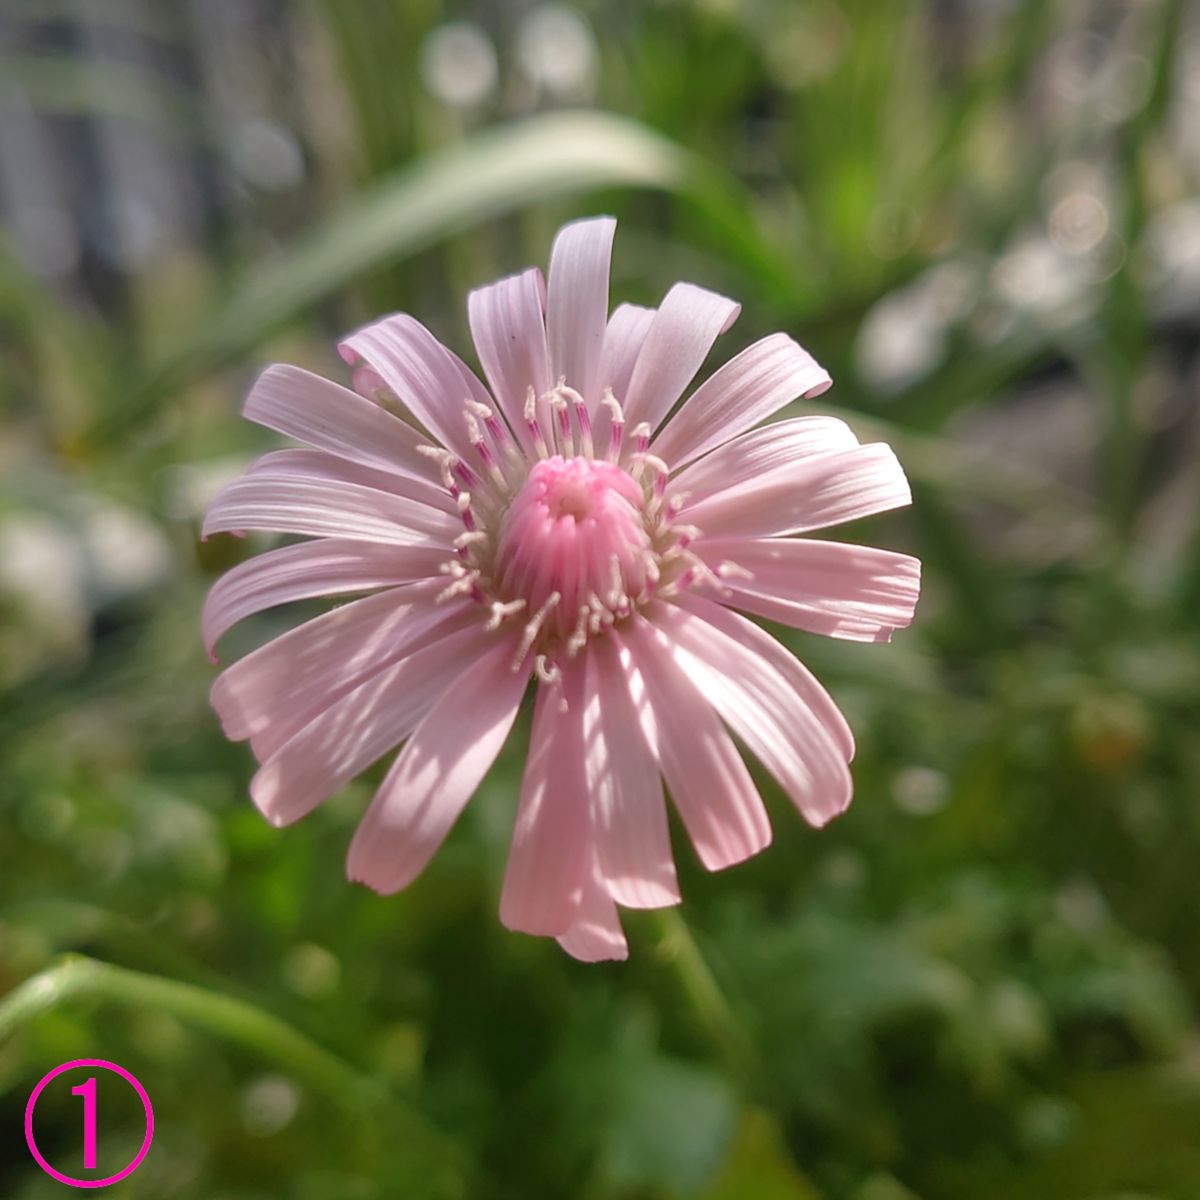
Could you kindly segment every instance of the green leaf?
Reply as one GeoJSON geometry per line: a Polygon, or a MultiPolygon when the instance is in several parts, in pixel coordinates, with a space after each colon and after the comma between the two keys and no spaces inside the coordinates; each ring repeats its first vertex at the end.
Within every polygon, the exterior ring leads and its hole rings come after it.
{"type": "Polygon", "coordinates": [[[637,1064],[626,1078],[619,1115],[608,1135],[605,1176],[617,1186],[661,1189],[671,1195],[693,1193],[709,1184],[725,1156],[734,1134],[736,1111],[732,1090],[720,1076],[705,1068],[659,1056],[637,1064]]]}
{"type": "Polygon", "coordinates": [[[703,1200],[741,1200],[745,1197],[753,1197],[757,1200],[821,1200],[821,1195],[792,1159],[777,1123],[772,1116],[762,1110],[748,1110],[742,1117],[732,1149],[713,1187],[704,1193],[703,1200]]]}

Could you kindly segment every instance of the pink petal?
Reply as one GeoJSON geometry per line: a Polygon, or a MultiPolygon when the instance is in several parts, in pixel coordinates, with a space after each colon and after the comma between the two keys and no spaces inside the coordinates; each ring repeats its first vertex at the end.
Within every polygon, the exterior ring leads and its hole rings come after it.
{"type": "Polygon", "coordinates": [[[858,445],[857,439],[844,421],[826,416],[806,416],[764,426],[746,433],[688,466],[670,481],[669,490],[672,495],[686,494],[693,506],[711,494],[728,491],[740,484],[757,480],[777,467],[793,466],[802,458],[849,449],[858,445]]]}
{"type": "Polygon", "coordinates": [[[256,805],[273,824],[280,826],[301,819],[407,736],[436,701],[461,674],[464,665],[485,652],[495,638],[480,622],[441,638],[375,674],[325,708],[268,758],[252,780],[250,791],[256,805]]]}
{"type": "Polygon", "coordinates": [[[771,773],[810,823],[819,827],[845,809],[852,795],[852,783],[846,761],[827,729],[771,664],[706,618],[715,614],[720,621],[720,606],[690,594],[681,598],[678,606],[666,605],[655,617],[656,624],[668,634],[676,649],[676,659],[727,723],[771,773]]]}
{"type": "Polygon", "coordinates": [[[430,444],[417,431],[375,403],[316,374],[288,365],[273,365],[260,376],[246,400],[243,411],[248,419],[313,447],[369,467],[411,475],[436,485],[440,483],[437,465],[417,450],[417,446],[430,444]]]}
{"type": "Polygon", "coordinates": [[[719,335],[730,327],[740,311],[740,305],[730,299],[691,284],[679,283],[671,288],[655,315],[638,357],[625,396],[617,395],[623,406],[627,428],[631,430],[645,421],[654,431],[699,370],[719,335]]]}
{"type": "Polygon", "coordinates": [[[655,317],[656,310],[630,304],[621,304],[613,311],[606,328],[598,373],[598,387],[601,393],[605,387],[610,387],[619,401],[624,399],[638,358],[655,317]]]}
{"type": "Polygon", "coordinates": [[[332,539],[320,539],[262,553],[232,568],[212,586],[204,603],[202,622],[205,646],[210,656],[221,634],[246,617],[278,605],[319,596],[343,594],[396,585],[436,575],[448,552],[439,545],[385,546],[332,539]]]}
{"type": "Polygon", "coordinates": [[[657,759],[679,813],[704,866],[713,871],[744,860],[769,845],[771,833],[765,809],[747,769],[715,712],[678,663],[673,647],[652,623],[639,616],[625,623],[620,634],[609,632],[623,650],[621,663],[646,743],[657,759]]]}
{"type": "Polygon", "coordinates": [[[611,251],[616,222],[613,218],[603,217],[569,223],[559,231],[551,251],[547,288],[546,325],[551,377],[554,382],[562,376],[591,403],[597,398],[597,378],[607,325],[611,251]]]}
{"type": "Polygon", "coordinates": [[[592,421],[594,442],[599,457],[604,457],[610,439],[611,419],[609,410],[600,403],[606,389],[611,389],[616,399],[621,402],[626,393],[633,370],[657,310],[624,303],[615,309],[608,321],[598,370],[595,396],[587,396],[592,421]]]}
{"type": "Polygon", "coordinates": [[[866,641],[889,640],[892,632],[910,625],[919,594],[921,570],[919,560],[903,554],[871,547],[809,539],[702,539],[693,547],[703,560],[715,570],[725,561],[752,572],[752,579],[731,573],[723,579],[731,595],[724,603],[800,629],[844,639],[866,641]]]}
{"type": "Polygon", "coordinates": [[[499,639],[490,651],[465,665],[465,669],[421,722],[376,794],[352,841],[347,864],[348,876],[386,894],[401,889],[421,872],[444,838],[498,754],[515,718],[528,677],[527,665],[516,671],[511,668],[518,648],[514,637],[499,639]]]}
{"type": "Polygon", "coordinates": [[[711,495],[683,509],[682,520],[697,525],[707,537],[762,537],[806,532],[868,516],[911,503],[911,495],[906,478],[892,450],[886,444],[873,443],[838,452],[822,454],[773,469],[760,478],[711,495]]]}
{"type": "Polygon", "coordinates": [[[461,523],[446,513],[397,495],[352,483],[297,477],[293,478],[251,473],[225,486],[210,503],[201,531],[205,539],[214,532],[256,530],[356,540],[404,546],[420,545],[432,537],[448,544],[461,530],[461,523]]]}
{"type": "Polygon", "coordinates": [[[364,362],[382,378],[388,387],[426,429],[444,445],[466,460],[473,453],[464,414],[464,400],[468,398],[487,405],[491,398],[477,378],[420,323],[406,314],[394,314],[355,332],[339,344],[339,351],[349,363],[364,362]]]}
{"type": "Polygon", "coordinates": [[[434,598],[444,585],[440,582],[410,584],[346,604],[285,633],[228,667],[215,681],[210,697],[230,740],[249,740],[258,758],[265,759],[323,709],[377,671],[457,627],[478,618],[478,608],[472,601],[436,605],[434,598]]]}
{"type": "Polygon", "coordinates": [[[578,907],[584,877],[592,859],[587,784],[584,773],[583,723],[584,717],[583,662],[577,658],[564,664],[561,688],[542,685],[538,687],[530,745],[500,903],[500,919],[508,928],[538,935],[559,935],[572,924],[578,907]]]}
{"type": "Polygon", "coordinates": [[[656,908],[678,903],[680,898],[659,771],[641,736],[639,722],[653,723],[644,694],[634,707],[614,643],[603,637],[590,646],[584,709],[587,774],[592,797],[593,828],[599,870],[614,900],[631,908],[656,908]]]}
{"type": "Polygon", "coordinates": [[[469,324],[477,353],[491,389],[520,444],[528,450],[534,444],[526,425],[525,411],[528,390],[532,386],[537,402],[536,410],[544,431],[551,429],[546,405],[540,398],[552,385],[543,311],[545,292],[541,271],[531,269],[470,293],[468,299],[469,324]]]}
{"type": "Polygon", "coordinates": [[[319,482],[348,483],[402,497],[458,517],[457,505],[442,482],[434,483],[424,477],[373,468],[331,455],[323,451],[307,449],[283,449],[266,453],[253,462],[245,474],[254,476],[293,480],[301,479],[319,482]]]}
{"type": "Polygon", "coordinates": [[[673,417],[652,444],[651,450],[676,469],[759,424],[785,405],[801,396],[810,397],[823,393],[832,384],[829,376],[806,351],[784,334],[776,333],[756,342],[721,367],[700,386],[673,417]]]}
{"type": "Polygon", "coordinates": [[[741,614],[691,593],[686,593],[674,599],[676,604],[702,616],[707,623],[754,653],[778,672],[804,705],[823,725],[846,762],[853,760],[855,748],[852,732],[844,716],[822,685],[794,655],[775,638],[741,614]]]}
{"type": "Polygon", "coordinates": [[[585,875],[582,893],[573,924],[557,938],[559,945],[569,954],[580,961],[589,962],[624,960],[628,959],[628,946],[620,922],[617,908],[606,888],[598,867],[593,859],[590,871],[585,875]]]}

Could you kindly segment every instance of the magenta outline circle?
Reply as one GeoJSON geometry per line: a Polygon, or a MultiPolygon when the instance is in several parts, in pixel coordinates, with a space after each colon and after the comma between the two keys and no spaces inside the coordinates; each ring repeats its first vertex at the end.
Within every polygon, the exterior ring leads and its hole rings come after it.
{"type": "Polygon", "coordinates": [[[154,1127],[153,1109],[147,1092],[137,1079],[127,1070],[111,1061],[98,1059],[78,1059],[60,1065],[42,1077],[31,1094],[25,1111],[25,1134],[28,1148],[42,1170],[56,1180],[77,1188],[99,1188],[108,1186],[123,1180],[139,1167],[147,1154],[153,1137],[154,1127]],[[142,1102],[146,1119],[146,1133],[140,1150],[127,1167],[120,1172],[99,1180],[81,1180],[58,1171],[49,1164],[37,1147],[33,1132],[33,1116],[36,1103],[44,1088],[60,1074],[78,1067],[101,1068],[115,1073],[129,1083],[142,1102]]]}

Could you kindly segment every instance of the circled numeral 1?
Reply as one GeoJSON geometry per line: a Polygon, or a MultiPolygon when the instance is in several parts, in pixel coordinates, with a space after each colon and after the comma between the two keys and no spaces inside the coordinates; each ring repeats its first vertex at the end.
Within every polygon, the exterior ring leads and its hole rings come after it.
{"type": "Polygon", "coordinates": [[[97,1148],[97,1107],[96,1103],[97,1087],[96,1077],[89,1077],[85,1083],[71,1088],[72,1095],[80,1095],[84,1101],[84,1161],[85,1169],[92,1170],[96,1168],[97,1148]]]}

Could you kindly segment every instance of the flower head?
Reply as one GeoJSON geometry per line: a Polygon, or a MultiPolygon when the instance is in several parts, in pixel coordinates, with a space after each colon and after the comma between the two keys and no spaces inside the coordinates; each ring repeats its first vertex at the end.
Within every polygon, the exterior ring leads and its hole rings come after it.
{"type": "Polygon", "coordinates": [[[265,608],[308,597],[367,593],[273,640],[223,671],[211,696],[229,737],[248,740],[260,764],[250,791],[263,814],[280,826],[298,819],[403,741],[349,848],[348,875],[386,893],[405,887],[432,857],[505,742],[531,676],[536,686],[532,733],[499,912],[509,928],[555,937],[572,955],[589,960],[626,956],[616,905],[656,908],[680,900],[664,804],[664,781],[703,865],[716,870],[756,854],[771,840],[766,811],[730,732],[762,762],[812,825],[822,825],[850,802],[853,737],[827,692],[786,649],[737,610],[830,636],[882,641],[911,620],[920,582],[917,560],[897,553],[796,536],[909,503],[907,480],[888,446],[860,444],[843,421],[814,415],[759,425],[794,399],[820,395],[830,376],[786,334],[769,335],[724,364],[671,413],[739,306],[693,284],[675,284],[655,311],[624,304],[608,315],[609,262],[615,221],[603,218],[566,225],[552,247],[548,286],[534,269],[471,293],[469,323],[487,385],[413,317],[393,314],[341,343],[354,391],[291,366],[269,367],[248,396],[245,415],[307,446],[268,453],[212,501],[203,532],[267,530],[313,538],[250,558],[216,582],[204,608],[208,649],[234,623],[265,608]]]}

